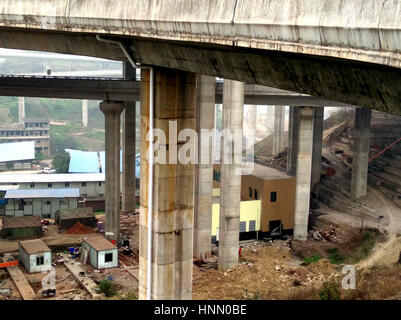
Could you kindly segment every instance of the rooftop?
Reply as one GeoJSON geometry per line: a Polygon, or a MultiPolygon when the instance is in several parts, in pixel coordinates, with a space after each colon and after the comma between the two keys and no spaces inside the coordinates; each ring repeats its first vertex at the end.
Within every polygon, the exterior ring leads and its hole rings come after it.
{"type": "Polygon", "coordinates": [[[30,160],[35,159],[35,141],[26,141],[22,142],[4,143],[0,144],[0,162],[18,161],[23,160],[30,160]]]}
{"type": "Polygon", "coordinates": [[[92,182],[90,181],[99,182],[105,182],[105,173],[93,173],[81,174],[75,173],[77,174],[0,174],[0,184],[25,183],[46,183],[69,182],[92,182]]]}
{"type": "Polygon", "coordinates": [[[22,199],[45,198],[79,198],[80,194],[79,192],[79,188],[65,188],[63,189],[31,189],[23,190],[17,189],[11,190],[7,190],[4,199],[22,199]]]}
{"type": "Polygon", "coordinates": [[[19,242],[19,244],[28,254],[32,254],[39,253],[47,252],[51,251],[49,247],[41,240],[39,239],[34,239],[36,240],[31,240],[23,241],[19,242]]]}
{"type": "Polygon", "coordinates": [[[71,219],[84,218],[88,218],[95,217],[93,212],[93,208],[91,207],[87,207],[83,208],[78,208],[60,209],[56,212],[56,216],[59,215],[62,220],[71,219]]]}
{"type": "Polygon", "coordinates": [[[288,175],[284,172],[274,168],[267,166],[262,165],[255,163],[253,165],[253,169],[252,169],[251,165],[242,163],[242,175],[251,175],[259,178],[263,180],[289,179],[294,177],[292,177],[288,175]]]}
{"type": "Polygon", "coordinates": [[[3,216],[2,227],[4,229],[22,228],[37,227],[41,227],[41,220],[40,216],[29,216],[19,217],[9,216],[5,216],[4,218],[3,216]]]}
{"type": "Polygon", "coordinates": [[[113,249],[117,249],[118,248],[114,245],[108,240],[102,236],[100,235],[94,235],[86,238],[86,240],[84,237],[84,241],[86,242],[93,248],[97,251],[109,250],[113,249]]]}

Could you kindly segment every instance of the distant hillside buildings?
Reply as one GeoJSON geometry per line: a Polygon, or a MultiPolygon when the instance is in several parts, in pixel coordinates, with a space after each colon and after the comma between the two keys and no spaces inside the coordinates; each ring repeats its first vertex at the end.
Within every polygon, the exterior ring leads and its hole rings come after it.
{"type": "Polygon", "coordinates": [[[24,119],[21,124],[14,124],[0,125],[0,143],[10,142],[14,142],[35,141],[35,152],[36,154],[40,153],[46,156],[50,156],[50,128],[48,120],[40,119],[24,119]]]}

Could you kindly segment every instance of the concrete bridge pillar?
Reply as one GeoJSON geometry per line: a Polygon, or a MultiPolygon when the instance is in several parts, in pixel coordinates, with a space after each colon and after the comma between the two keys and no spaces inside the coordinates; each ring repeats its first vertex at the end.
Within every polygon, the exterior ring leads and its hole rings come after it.
{"type": "Polygon", "coordinates": [[[201,139],[201,130],[205,129],[210,131],[214,128],[215,114],[215,77],[201,75],[197,79],[196,123],[198,138],[198,163],[195,167],[195,203],[194,226],[194,257],[203,258],[206,254],[210,254],[211,248],[212,207],[213,187],[213,161],[212,157],[213,145],[213,135],[204,135],[204,139],[209,139],[206,141],[201,139]]]}
{"type": "Polygon", "coordinates": [[[84,127],[87,127],[88,125],[88,100],[82,100],[82,122],[84,127]]]}
{"type": "Polygon", "coordinates": [[[307,240],[307,232],[310,201],[312,155],[313,135],[314,113],[314,108],[308,107],[299,107],[300,116],[299,127],[298,148],[296,174],[296,186],[295,209],[294,236],[294,240],[307,240]]]}
{"type": "Polygon", "coordinates": [[[114,234],[113,239],[117,240],[119,236],[120,224],[120,115],[125,106],[122,102],[106,101],[100,102],[100,108],[105,116],[105,150],[106,156],[105,189],[105,215],[106,219],[105,224],[105,232],[110,232],[114,234]]]}
{"type": "Polygon", "coordinates": [[[368,168],[370,141],[370,131],[371,113],[371,109],[365,108],[357,108],[355,111],[355,120],[354,143],[354,149],[352,165],[351,195],[354,200],[366,195],[367,188],[368,168]]]}
{"type": "Polygon", "coordinates": [[[312,190],[316,184],[320,182],[321,172],[321,167],[322,147],[323,129],[324,107],[316,107],[314,110],[314,115],[313,136],[313,140],[312,163],[312,167],[311,186],[312,190]]]}
{"type": "Polygon", "coordinates": [[[22,124],[24,120],[25,116],[25,97],[18,97],[18,119],[20,124],[22,124]]]}
{"type": "MultiPolygon", "coordinates": [[[[178,161],[174,163],[177,156],[177,133],[169,134],[169,127],[170,121],[176,121],[178,134],[182,129],[195,129],[196,97],[196,74],[169,69],[154,68],[154,128],[163,131],[166,136],[166,141],[154,140],[161,142],[154,157],[159,157],[162,151],[167,151],[167,164],[155,163],[153,173],[153,202],[152,219],[151,294],[151,299],[192,299],[193,240],[194,190],[195,164],[183,164],[178,161]]],[[[148,238],[148,200],[149,168],[147,135],[149,128],[149,105],[150,71],[143,69],[141,73],[141,161],[140,206],[139,299],[145,299],[147,295],[148,238]]],[[[181,149],[184,143],[179,141],[181,149]]]]}
{"type": "MultiPolygon", "coordinates": [[[[136,133],[136,101],[130,101],[128,102],[124,102],[125,107],[123,113],[122,122],[122,128],[123,132],[122,136],[123,140],[123,147],[122,172],[123,170],[122,179],[122,210],[131,212],[135,211],[136,199],[135,194],[136,190],[135,167],[136,133]]],[[[124,62],[123,69],[124,79],[136,80],[136,69],[132,67],[129,62],[124,62]]]]}
{"type": "Polygon", "coordinates": [[[297,155],[298,151],[299,129],[299,107],[291,106],[289,110],[289,118],[288,141],[287,164],[287,174],[294,176],[296,173],[297,155]]]}
{"type": "MultiPolygon", "coordinates": [[[[242,134],[240,139],[233,139],[233,141],[224,141],[221,145],[221,185],[219,227],[219,242],[218,269],[226,269],[231,268],[238,264],[239,236],[240,208],[241,178],[241,163],[236,163],[235,158],[241,159],[242,155],[242,134]],[[225,147],[226,143],[231,143],[232,155],[227,155],[227,151],[225,147]]],[[[223,93],[223,130],[229,130],[233,136],[235,130],[242,132],[243,118],[244,83],[230,80],[224,80],[223,93]]]]}
{"type": "Polygon", "coordinates": [[[279,153],[283,151],[283,134],[284,130],[285,114],[285,107],[283,106],[275,106],[274,119],[274,125],[273,146],[273,156],[277,156],[279,153]]]}

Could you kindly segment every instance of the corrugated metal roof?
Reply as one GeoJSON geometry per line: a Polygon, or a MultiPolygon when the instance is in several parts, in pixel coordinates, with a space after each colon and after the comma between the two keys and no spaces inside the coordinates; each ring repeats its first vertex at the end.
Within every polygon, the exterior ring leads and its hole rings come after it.
{"type": "Polygon", "coordinates": [[[3,216],[2,227],[4,229],[22,228],[33,227],[40,227],[41,225],[41,220],[40,216],[29,216],[19,217],[9,216],[5,216],[4,218],[3,216]]]}
{"type": "Polygon", "coordinates": [[[41,240],[39,239],[34,239],[36,240],[31,240],[23,241],[19,242],[19,245],[29,254],[34,254],[38,253],[49,252],[51,251],[49,247],[41,240]]]}
{"type": "Polygon", "coordinates": [[[69,168],[69,173],[89,173],[87,172],[99,173],[100,171],[99,160],[97,152],[86,152],[77,150],[65,149],[65,151],[69,153],[70,157],[69,168]]]}
{"type": "Polygon", "coordinates": [[[0,162],[18,161],[23,160],[30,160],[35,159],[35,141],[26,141],[24,142],[20,142],[6,143],[0,144],[0,162]]]}
{"type": "Polygon", "coordinates": [[[108,240],[102,236],[100,235],[95,235],[82,239],[86,242],[93,248],[97,251],[109,250],[113,249],[117,249],[118,248],[114,245],[108,240]]]}
{"type": "Polygon", "coordinates": [[[91,207],[87,207],[83,208],[79,208],[59,209],[56,213],[56,217],[59,215],[61,220],[71,219],[84,218],[94,218],[93,208],[91,207]]]}
{"type": "MultiPolygon", "coordinates": [[[[82,151],[69,149],[65,149],[70,155],[69,173],[95,173],[99,172],[99,158],[100,160],[100,166],[103,174],[104,172],[105,174],[106,166],[105,151],[93,152],[82,151]]],[[[135,174],[136,178],[140,179],[140,152],[135,157],[135,163],[136,167],[135,170],[135,174]]],[[[122,150],[120,150],[120,173],[122,170],[122,150]]]]}
{"type": "Polygon", "coordinates": [[[81,174],[75,173],[77,174],[0,174],[0,184],[21,183],[46,183],[69,182],[92,182],[90,181],[99,182],[97,181],[104,182],[105,180],[105,173],[93,173],[81,174]]]}
{"type": "Polygon", "coordinates": [[[17,185],[0,185],[0,191],[5,191],[13,189],[17,189],[20,187],[17,185]]]}
{"type": "Polygon", "coordinates": [[[62,189],[34,189],[20,190],[22,189],[14,190],[8,190],[5,195],[3,199],[21,199],[44,198],[79,198],[80,194],[79,193],[79,188],[66,188],[62,189]]]}

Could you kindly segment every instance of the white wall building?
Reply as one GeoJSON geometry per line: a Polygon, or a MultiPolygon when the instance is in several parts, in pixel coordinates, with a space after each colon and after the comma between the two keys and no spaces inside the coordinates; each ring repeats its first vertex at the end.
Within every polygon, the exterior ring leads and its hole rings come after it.
{"type": "Polygon", "coordinates": [[[73,189],[78,188],[80,197],[83,198],[103,198],[105,191],[105,173],[90,173],[88,174],[8,174],[0,175],[0,186],[5,185],[16,185],[20,189],[26,190],[29,189],[73,189]]]}
{"type": "Polygon", "coordinates": [[[26,270],[30,273],[35,273],[40,272],[47,271],[51,269],[51,250],[43,241],[39,239],[31,240],[23,241],[19,242],[19,260],[24,266],[26,270]]]}
{"type": "Polygon", "coordinates": [[[55,218],[55,212],[60,209],[78,208],[79,190],[78,188],[72,189],[28,189],[27,190],[15,189],[7,190],[4,199],[6,201],[4,211],[3,211],[6,216],[40,216],[43,218],[55,218]]]}
{"type": "Polygon", "coordinates": [[[107,239],[100,235],[96,235],[83,239],[82,246],[83,250],[81,254],[84,255],[88,255],[89,262],[94,268],[99,269],[113,268],[118,266],[118,248],[107,239]]]}

